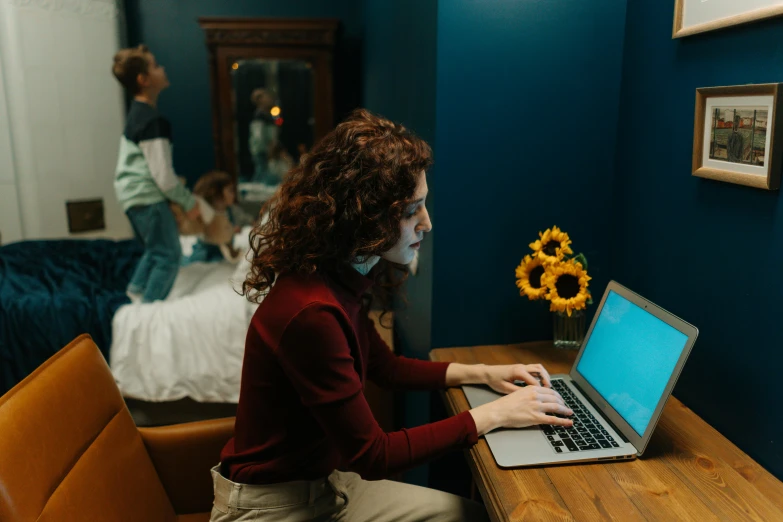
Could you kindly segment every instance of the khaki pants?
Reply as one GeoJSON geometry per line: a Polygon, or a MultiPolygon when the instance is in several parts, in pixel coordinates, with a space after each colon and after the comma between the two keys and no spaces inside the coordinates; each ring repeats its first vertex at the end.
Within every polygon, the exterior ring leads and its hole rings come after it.
{"type": "Polygon", "coordinates": [[[409,522],[428,521],[445,522],[472,521],[487,522],[489,519],[483,506],[465,498],[435,490],[392,481],[365,481],[355,473],[333,471],[328,478],[311,481],[298,481],[267,485],[249,485],[235,483],[223,477],[217,465],[212,471],[215,495],[214,506],[211,515],[211,522],[328,522],[409,522]]]}

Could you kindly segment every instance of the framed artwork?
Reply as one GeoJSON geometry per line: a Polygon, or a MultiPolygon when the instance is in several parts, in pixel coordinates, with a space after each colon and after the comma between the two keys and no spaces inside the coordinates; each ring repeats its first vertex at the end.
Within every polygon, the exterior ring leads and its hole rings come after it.
{"type": "Polygon", "coordinates": [[[781,116],[778,105],[779,93],[783,84],[759,84],[738,86],[703,88],[697,89],[696,98],[692,174],[696,176],[770,190],[779,189],[782,148],[780,143],[781,125],[781,116]]]}
{"type": "Polygon", "coordinates": [[[675,0],[675,8],[673,30],[673,38],[677,38],[772,17],[783,15],[783,0],[675,0]]]}

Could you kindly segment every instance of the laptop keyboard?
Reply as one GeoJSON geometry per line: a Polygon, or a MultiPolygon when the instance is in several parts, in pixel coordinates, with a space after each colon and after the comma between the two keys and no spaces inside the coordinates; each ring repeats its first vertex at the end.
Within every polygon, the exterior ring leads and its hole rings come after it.
{"type": "Polygon", "coordinates": [[[573,420],[573,427],[564,427],[548,425],[541,425],[542,430],[556,453],[562,453],[613,448],[620,446],[592,414],[572,392],[562,379],[556,379],[551,381],[552,388],[560,393],[565,403],[574,413],[571,417],[554,415],[561,418],[569,418],[573,420]]]}

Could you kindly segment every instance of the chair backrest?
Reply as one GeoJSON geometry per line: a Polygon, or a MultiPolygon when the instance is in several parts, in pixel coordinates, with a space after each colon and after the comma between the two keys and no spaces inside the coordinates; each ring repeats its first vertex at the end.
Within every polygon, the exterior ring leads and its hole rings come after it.
{"type": "Polygon", "coordinates": [[[0,398],[0,518],[3,522],[54,521],[61,522],[98,520],[127,521],[175,521],[176,517],[135,425],[115,383],[107,363],[90,337],[84,334],[57,353],[21,382],[0,398]]]}

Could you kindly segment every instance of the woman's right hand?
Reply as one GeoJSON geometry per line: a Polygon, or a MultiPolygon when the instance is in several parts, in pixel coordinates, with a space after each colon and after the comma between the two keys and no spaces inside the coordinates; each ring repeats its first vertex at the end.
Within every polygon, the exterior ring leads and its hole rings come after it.
{"type": "Polygon", "coordinates": [[[494,401],[470,410],[477,427],[478,434],[482,435],[498,428],[521,428],[539,424],[547,424],[568,427],[573,426],[573,421],[546,414],[551,413],[570,416],[574,413],[565,406],[562,397],[553,389],[544,387],[528,385],[517,390],[494,401]]]}

